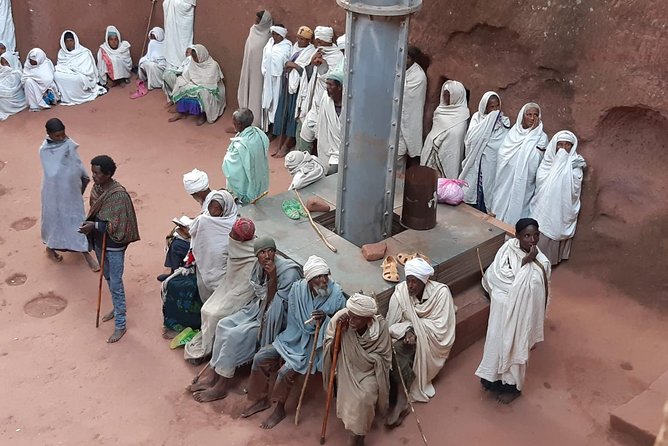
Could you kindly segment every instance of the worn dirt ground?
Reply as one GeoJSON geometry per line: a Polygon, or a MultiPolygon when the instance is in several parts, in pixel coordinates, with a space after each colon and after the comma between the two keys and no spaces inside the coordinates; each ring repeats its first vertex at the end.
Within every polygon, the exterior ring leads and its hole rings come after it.
{"type": "MultiPolygon", "coordinates": [[[[246,401],[240,391],[245,380],[242,372],[237,392],[221,402],[199,405],[184,391],[196,370],[183,361],[182,351],[171,351],[161,336],[161,307],[156,277],[162,270],[164,237],[173,216],[196,213],[197,204],[182,191],[181,175],[195,167],[208,171],[213,186],[224,185],[220,166],[230,135],[223,132],[230,122],[230,111],[216,124],[196,127],[191,120],[168,124],[162,93],[154,92],[136,102],[128,100],[129,88],[116,90],[90,104],[70,108],[61,106],[45,113],[22,113],[0,124],[0,212],[3,217],[0,245],[0,365],[2,372],[0,415],[0,443],[4,445],[300,445],[317,444],[325,394],[313,380],[299,429],[293,425],[294,401],[289,406],[289,418],[272,431],[258,429],[263,414],[246,420],[237,418],[246,401]],[[40,238],[40,168],[37,150],[44,136],[43,123],[54,115],[65,122],[68,134],[80,144],[80,154],[86,165],[94,155],[107,153],[119,163],[117,179],[131,191],[137,208],[142,240],[128,248],[125,278],[128,307],[128,333],[120,343],[111,346],[105,342],[113,326],[94,327],[97,275],[89,272],[82,257],[68,253],[60,265],[47,260],[40,238]],[[24,308],[35,297],[43,297],[24,308]]],[[[567,263],[555,270],[546,339],[532,354],[524,396],[510,406],[500,406],[481,391],[474,372],[482,353],[482,340],[448,363],[437,380],[437,396],[428,404],[416,406],[430,445],[617,445],[626,442],[608,431],[608,412],[640,392],[668,368],[667,316],[586,272],[567,263]]],[[[415,421],[409,416],[402,427],[390,432],[377,425],[369,437],[369,445],[421,445],[415,421]]],[[[289,181],[281,161],[271,159],[271,193],[285,190],[289,181]]],[[[332,415],[327,445],[343,445],[344,431],[340,422],[332,415]]],[[[105,285],[103,299],[103,313],[112,305],[105,285]]]]}

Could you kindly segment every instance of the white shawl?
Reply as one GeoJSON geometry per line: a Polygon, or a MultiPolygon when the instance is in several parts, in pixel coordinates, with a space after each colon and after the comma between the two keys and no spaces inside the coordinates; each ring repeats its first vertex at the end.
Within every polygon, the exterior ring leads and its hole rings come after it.
{"type": "Polygon", "coordinates": [[[0,57],[8,62],[11,66],[0,66],[0,121],[7,119],[9,116],[19,112],[27,107],[26,97],[22,86],[20,64],[15,56],[8,52],[6,52],[0,57]],[[18,63],[18,69],[16,66],[18,63]]]}
{"type": "Polygon", "coordinates": [[[539,115],[540,123],[534,128],[525,129],[522,125],[525,110],[529,104],[525,104],[519,112],[516,123],[507,134],[498,152],[495,187],[491,209],[498,219],[513,225],[521,218],[528,217],[530,201],[534,194],[536,173],[543,155],[541,149],[547,145],[547,136],[543,131],[542,115],[539,108],[539,115]]]}
{"type": "Polygon", "coordinates": [[[200,292],[200,297],[204,302],[213,293],[225,276],[228,253],[229,234],[237,218],[237,207],[232,196],[227,191],[221,190],[207,196],[208,201],[215,200],[224,203],[224,212],[222,217],[213,217],[208,215],[208,211],[195,218],[189,227],[191,238],[191,250],[195,258],[197,269],[198,288],[200,292]]]}
{"type": "MultiPolygon", "coordinates": [[[[218,83],[224,79],[222,71],[217,61],[210,57],[208,50],[201,44],[196,44],[191,46],[197,55],[198,62],[192,61],[186,71],[184,71],[181,77],[187,83],[192,83],[196,85],[210,89],[214,89],[219,87],[218,83]]],[[[177,86],[174,90],[174,96],[180,83],[177,81],[177,86]]]]}
{"type": "Polygon", "coordinates": [[[334,101],[326,93],[322,98],[319,110],[316,127],[316,132],[318,143],[318,157],[323,165],[338,165],[339,159],[339,154],[341,143],[342,131],[340,119],[336,112],[334,101]]]}
{"type": "Polygon", "coordinates": [[[486,115],[485,111],[489,100],[493,96],[500,97],[496,92],[488,91],[483,95],[477,112],[473,114],[465,139],[465,158],[462,164],[462,171],[459,178],[467,182],[468,186],[464,186],[464,202],[471,204],[477,204],[477,187],[479,176],[482,175],[484,198],[486,209],[490,209],[495,185],[497,154],[510,126],[510,120],[500,111],[493,111],[486,115]]]}
{"type": "Polygon", "coordinates": [[[435,395],[435,389],[431,383],[443,366],[449,354],[455,339],[455,332],[456,324],[454,303],[449,289],[446,285],[429,280],[425,286],[423,293],[423,302],[419,303],[409,296],[408,289],[405,281],[396,286],[395,290],[390,300],[387,320],[392,338],[396,340],[403,338],[408,328],[412,327],[417,339],[417,345],[413,368],[416,377],[409,391],[411,399],[415,401],[425,402],[435,395]]]}
{"type": "Polygon", "coordinates": [[[420,65],[415,62],[406,70],[404,88],[401,121],[401,129],[398,147],[398,152],[399,156],[407,154],[411,157],[415,157],[419,156],[422,148],[423,126],[424,107],[425,103],[427,84],[427,77],[420,65]]]}
{"type": "Polygon", "coordinates": [[[466,91],[463,85],[459,81],[448,80],[442,86],[439,105],[434,112],[432,129],[427,136],[421,151],[421,164],[437,170],[440,177],[453,178],[458,178],[464,154],[464,142],[467,126],[467,121],[470,115],[466,102],[466,91]],[[450,92],[450,104],[446,105],[443,98],[443,94],[446,89],[450,92]]]}
{"type": "MultiPolygon", "coordinates": [[[[302,72],[310,63],[314,53],[315,53],[316,49],[313,44],[309,43],[307,47],[303,48],[299,48],[296,42],[293,54],[299,52],[297,58],[293,61],[302,68],[302,72]]],[[[288,90],[289,94],[296,94],[299,90],[301,79],[301,75],[299,70],[293,69],[289,71],[288,80],[288,90]]]]}
{"type": "MultiPolygon", "coordinates": [[[[528,254],[521,249],[517,238],[511,238],[498,251],[494,261],[486,271],[482,283],[484,288],[492,297],[493,301],[505,302],[500,340],[501,348],[499,352],[498,374],[502,375],[508,372],[513,365],[523,365],[527,363],[530,349],[537,343],[544,340],[544,324],[546,301],[549,297],[549,282],[551,266],[549,261],[540,251],[535,261],[522,266],[522,259],[528,254]]],[[[518,382],[517,386],[521,391],[522,383],[518,382]]]]}
{"type": "MultiPolygon", "coordinates": [[[[149,39],[146,54],[140,59],[139,64],[145,61],[150,61],[158,64],[162,66],[166,66],[165,47],[165,41],[164,43],[165,33],[161,27],[154,27],[149,33],[149,39]],[[155,35],[155,39],[150,39],[151,34],[155,35]]],[[[184,58],[185,56],[185,49],[184,51],[184,58]]]]}
{"type": "Polygon", "coordinates": [[[78,74],[83,82],[84,90],[92,90],[96,87],[98,80],[98,70],[93,56],[90,50],[80,44],[79,39],[76,33],[70,30],[66,30],[61,34],[60,45],[57,62],[55,69],[56,72],[67,74],[78,74]],[[65,34],[69,32],[73,35],[75,46],[72,51],[68,51],[65,44],[65,34]]]}
{"type": "Polygon", "coordinates": [[[263,128],[266,132],[270,123],[274,123],[275,114],[281,90],[281,81],[284,73],[285,65],[290,58],[292,51],[292,44],[289,40],[285,39],[276,44],[272,37],[266,44],[263,50],[263,58],[261,68],[261,72],[263,76],[262,103],[262,108],[268,112],[268,122],[263,122],[263,128]]]}
{"type": "Polygon", "coordinates": [[[28,79],[32,80],[37,83],[43,92],[53,87],[54,85],[54,67],[50,59],[47,58],[43,50],[39,48],[33,48],[27,55],[23,70],[22,80],[23,84],[28,79]],[[30,58],[36,61],[37,65],[30,64],[30,58]]]}
{"type": "Polygon", "coordinates": [[[129,42],[123,41],[119,30],[115,26],[111,25],[106,28],[104,41],[100,46],[97,54],[98,64],[98,70],[100,73],[100,80],[102,84],[106,83],[107,71],[106,64],[102,55],[104,53],[108,56],[111,62],[113,69],[114,80],[129,78],[131,74],[132,62],[130,51],[131,46],[129,42]],[[114,33],[118,36],[119,44],[115,50],[108,44],[108,40],[110,33],[114,33]]]}
{"type": "Polygon", "coordinates": [[[285,160],[285,166],[293,178],[288,190],[298,190],[311,184],[324,177],[327,171],[326,166],[321,162],[319,158],[315,157],[308,153],[297,150],[293,150],[286,155],[285,160]]]}
{"type": "Polygon", "coordinates": [[[263,79],[261,71],[263,56],[263,50],[271,36],[270,28],[272,24],[271,14],[265,10],[259,24],[255,24],[251,26],[245,45],[238,90],[238,102],[239,108],[248,108],[253,112],[254,118],[253,124],[256,125],[260,123],[262,114],[262,95],[263,79]]]}
{"type": "Polygon", "coordinates": [[[11,0],[0,0],[0,41],[5,45],[7,52],[14,53],[16,49],[15,30],[12,13],[11,0]]]}
{"type": "Polygon", "coordinates": [[[324,62],[315,68],[309,80],[305,70],[303,71],[300,86],[297,107],[301,109],[299,118],[304,120],[308,112],[315,107],[314,117],[315,119],[323,96],[326,95],[326,83],[327,77],[344,59],[344,55],[336,45],[326,46],[318,47],[316,51],[321,52],[324,62]]]}
{"type": "Polygon", "coordinates": [[[168,64],[173,68],[179,67],[185,56],[186,49],[193,43],[194,15],[196,0],[163,0],[163,8],[165,29],[164,52],[165,58],[168,64]]]}
{"type": "Polygon", "coordinates": [[[574,237],[577,220],[580,209],[580,199],[583,176],[583,170],[586,164],[582,156],[577,153],[578,142],[576,136],[568,131],[560,131],[553,137],[548,146],[544,157],[538,169],[536,180],[536,191],[531,203],[530,215],[539,222],[541,232],[553,240],[560,241],[574,237]],[[570,152],[561,149],[557,151],[556,146],[559,141],[565,141],[574,142],[570,152]]]}

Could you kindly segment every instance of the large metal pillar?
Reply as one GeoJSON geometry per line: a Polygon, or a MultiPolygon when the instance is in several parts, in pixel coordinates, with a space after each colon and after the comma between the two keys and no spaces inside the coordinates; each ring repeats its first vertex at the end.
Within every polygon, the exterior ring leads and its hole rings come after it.
{"type": "Polygon", "coordinates": [[[336,220],[336,230],[339,235],[358,246],[379,241],[391,236],[395,181],[395,170],[403,93],[410,15],[421,7],[422,0],[336,0],[347,11],[346,28],[346,66],[342,121],[342,146],[340,152],[336,220]]]}

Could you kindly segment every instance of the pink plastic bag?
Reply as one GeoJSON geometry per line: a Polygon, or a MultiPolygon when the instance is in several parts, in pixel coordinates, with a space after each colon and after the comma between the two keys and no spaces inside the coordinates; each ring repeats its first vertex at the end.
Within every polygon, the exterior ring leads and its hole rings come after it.
{"type": "Polygon", "coordinates": [[[463,202],[464,194],[462,187],[469,185],[466,181],[457,179],[439,178],[437,187],[438,203],[444,203],[455,206],[463,202]]]}

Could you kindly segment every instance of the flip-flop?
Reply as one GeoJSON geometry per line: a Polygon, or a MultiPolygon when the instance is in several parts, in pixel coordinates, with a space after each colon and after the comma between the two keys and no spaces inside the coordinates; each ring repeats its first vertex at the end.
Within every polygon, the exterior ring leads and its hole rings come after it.
{"type": "Polygon", "coordinates": [[[186,327],[177,335],[171,340],[170,345],[170,349],[175,349],[182,346],[186,344],[196,335],[197,331],[192,329],[191,327],[186,327]]]}
{"type": "Polygon", "coordinates": [[[297,200],[293,199],[289,199],[282,202],[282,209],[285,215],[289,218],[295,220],[299,220],[303,211],[300,204],[297,200]]]}
{"type": "Polygon", "coordinates": [[[387,256],[381,265],[382,271],[382,275],[383,279],[389,282],[396,283],[400,282],[400,277],[398,271],[397,262],[393,256],[387,256]]]}

